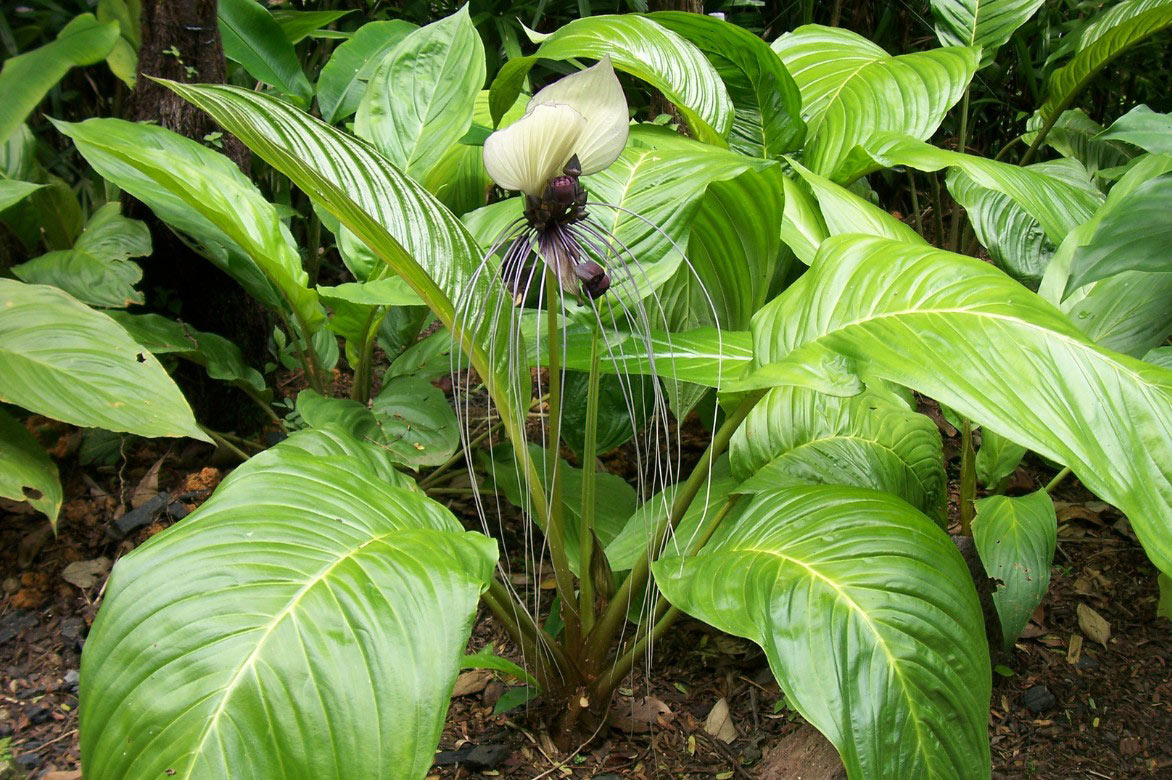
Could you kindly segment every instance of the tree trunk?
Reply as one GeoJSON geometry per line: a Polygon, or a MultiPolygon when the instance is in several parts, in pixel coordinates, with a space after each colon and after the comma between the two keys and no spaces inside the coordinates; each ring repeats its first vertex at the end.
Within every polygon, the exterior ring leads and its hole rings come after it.
{"type": "MultiPolygon", "coordinates": [[[[204,113],[146,75],[183,82],[224,83],[227,72],[218,26],[216,0],[143,0],[137,83],[125,110],[130,120],[149,121],[197,141],[220,128],[204,113]]],[[[154,254],[144,262],[144,289],[151,304],[171,316],[175,308],[162,305],[167,298],[180,303],[178,317],[194,327],[226,336],[241,348],[249,365],[263,368],[271,320],[260,304],[250,298],[231,277],[194,252],[141,204],[133,203],[128,210],[132,216],[146,221],[151,229],[154,254]]],[[[256,424],[259,411],[234,387],[209,379],[200,367],[181,365],[175,374],[199,419],[214,428],[235,429],[256,424]]],[[[252,155],[236,138],[223,135],[223,152],[248,174],[252,155]]]]}

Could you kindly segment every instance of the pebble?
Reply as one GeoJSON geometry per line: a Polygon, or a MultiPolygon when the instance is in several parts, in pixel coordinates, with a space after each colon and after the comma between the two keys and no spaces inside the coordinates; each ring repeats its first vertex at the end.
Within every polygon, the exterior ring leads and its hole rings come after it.
{"type": "Polygon", "coordinates": [[[1021,699],[1022,703],[1032,712],[1036,714],[1042,713],[1056,706],[1057,702],[1055,697],[1044,684],[1038,684],[1028,689],[1022,694],[1021,699]]]}
{"type": "Polygon", "coordinates": [[[79,682],[79,671],[75,669],[71,669],[64,675],[64,684],[68,687],[75,690],[77,689],[79,682]]]}

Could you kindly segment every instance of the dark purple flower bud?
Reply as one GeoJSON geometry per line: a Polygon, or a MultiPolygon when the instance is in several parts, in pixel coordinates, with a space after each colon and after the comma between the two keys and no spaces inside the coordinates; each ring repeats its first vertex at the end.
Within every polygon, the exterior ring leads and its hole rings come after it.
{"type": "Polygon", "coordinates": [[[598,298],[608,290],[610,285],[610,280],[604,269],[597,263],[592,260],[586,260],[574,266],[574,273],[581,281],[583,290],[590,298],[598,298]]]}

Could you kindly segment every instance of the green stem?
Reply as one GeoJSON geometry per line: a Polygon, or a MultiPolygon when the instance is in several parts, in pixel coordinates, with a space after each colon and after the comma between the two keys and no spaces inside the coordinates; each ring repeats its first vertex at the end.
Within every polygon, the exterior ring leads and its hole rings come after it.
{"type": "MultiPolygon", "coordinates": [[[[965,154],[967,143],[967,131],[970,96],[970,90],[966,88],[963,95],[960,111],[960,123],[957,144],[958,151],[965,154]]],[[[949,245],[954,252],[960,252],[961,232],[961,225],[964,217],[959,203],[956,203],[952,215],[950,231],[949,245]]]]}
{"type": "Polygon", "coordinates": [[[363,343],[358,365],[355,372],[351,394],[352,399],[365,404],[369,401],[372,381],[372,375],[373,353],[379,327],[389,311],[386,307],[376,307],[369,316],[365,325],[363,343]]]}
{"type": "Polygon", "coordinates": [[[199,427],[212,438],[218,447],[222,447],[232,453],[242,461],[246,461],[251,457],[229,441],[221,434],[205,426],[201,425],[199,427]]]}
{"type": "Polygon", "coordinates": [[[914,215],[917,233],[924,235],[922,214],[920,206],[919,198],[913,169],[908,168],[908,174],[912,208],[914,215]]]}
{"type": "Polygon", "coordinates": [[[729,414],[717,432],[685,483],[679,488],[669,514],[660,521],[652,534],[646,555],[638,560],[601,617],[587,641],[586,664],[588,670],[598,669],[618,630],[626,619],[627,608],[635,594],[641,591],[647,582],[653,557],[661,547],[667,534],[679,524],[692,501],[708,479],[710,466],[727,446],[733,434],[766,391],[762,390],[749,393],[733,412],[729,414]]]}
{"type": "Polygon", "coordinates": [[[1057,473],[1053,479],[1045,486],[1045,490],[1048,494],[1052,494],[1053,492],[1072,472],[1071,468],[1067,466],[1057,473]]]}
{"type": "Polygon", "coordinates": [[[582,461],[582,474],[581,507],[578,538],[579,542],[579,609],[583,632],[588,632],[593,628],[595,615],[593,579],[591,570],[593,547],[595,496],[595,463],[597,456],[597,429],[600,379],[600,328],[596,322],[592,332],[591,349],[591,364],[588,382],[587,404],[582,461]]]}
{"type": "Polygon", "coordinates": [[[935,246],[943,248],[944,233],[942,207],[942,200],[941,189],[937,172],[929,172],[928,174],[933,201],[933,218],[935,230],[935,246]]]}
{"type": "Polygon", "coordinates": [[[561,470],[559,465],[562,377],[561,333],[559,319],[561,303],[561,290],[554,272],[547,268],[545,272],[545,293],[547,300],[546,334],[548,357],[548,435],[546,457],[546,475],[549,482],[548,515],[546,519],[546,529],[565,629],[565,646],[574,651],[580,646],[581,625],[575,597],[573,578],[566,551],[561,470]]]}
{"type": "Polygon", "coordinates": [[[962,438],[962,456],[959,492],[961,535],[966,536],[972,536],[971,526],[975,513],[975,506],[974,502],[976,489],[975,454],[972,435],[972,422],[966,418],[963,423],[962,438]]]}
{"type": "Polygon", "coordinates": [[[298,313],[294,311],[293,315],[297,326],[297,331],[300,336],[300,343],[304,343],[304,349],[298,347],[298,352],[311,386],[314,390],[321,394],[326,395],[323,372],[312,342],[312,334],[306,322],[298,313]]]}
{"type": "Polygon", "coordinates": [[[1024,167],[1029,164],[1032,160],[1059,116],[1061,109],[1052,114],[1051,118],[1043,124],[1035,136],[1033,141],[1028,148],[1019,162],[1019,165],[1024,167]]]}
{"type": "Polygon", "coordinates": [[[319,278],[321,263],[321,222],[316,210],[310,206],[310,214],[307,229],[307,249],[306,270],[308,278],[308,284],[310,288],[316,287],[319,278]]]}
{"type": "Polygon", "coordinates": [[[488,588],[480,597],[526,657],[532,659],[532,669],[544,691],[553,691],[562,686],[573,668],[558,644],[536,625],[526,610],[516,602],[512,595],[494,576],[488,588]]]}

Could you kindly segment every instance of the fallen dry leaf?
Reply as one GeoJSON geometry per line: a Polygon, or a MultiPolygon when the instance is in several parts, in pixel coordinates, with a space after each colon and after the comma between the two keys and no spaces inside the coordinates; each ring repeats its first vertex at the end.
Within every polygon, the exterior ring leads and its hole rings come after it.
{"type": "Polygon", "coordinates": [[[1111,634],[1111,630],[1109,622],[1091,608],[1080,602],[1076,610],[1080,628],[1087,637],[1102,644],[1105,648],[1111,634]]]}
{"type": "Polygon", "coordinates": [[[733,742],[738,736],[737,730],[732,721],[727,700],[723,697],[718,699],[708,714],[704,728],[708,734],[727,743],[733,742]]]}
{"type": "Polygon", "coordinates": [[[464,696],[481,692],[492,678],[492,671],[483,669],[474,669],[460,674],[457,679],[452,692],[452,697],[464,696]]]}
{"type": "Polygon", "coordinates": [[[131,495],[130,501],[132,508],[138,508],[158,494],[158,480],[159,470],[167,455],[163,455],[153,464],[135,488],[131,495]]]}
{"type": "Polygon", "coordinates": [[[611,711],[608,719],[612,726],[627,733],[647,733],[655,725],[666,727],[673,713],[666,703],[652,696],[640,699],[620,698],[611,711]]]}
{"type": "Polygon", "coordinates": [[[63,579],[79,588],[86,590],[93,587],[110,571],[111,561],[103,556],[96,559],[83,561],[76,561],[66,566],[62,572],[63,579]]]}

